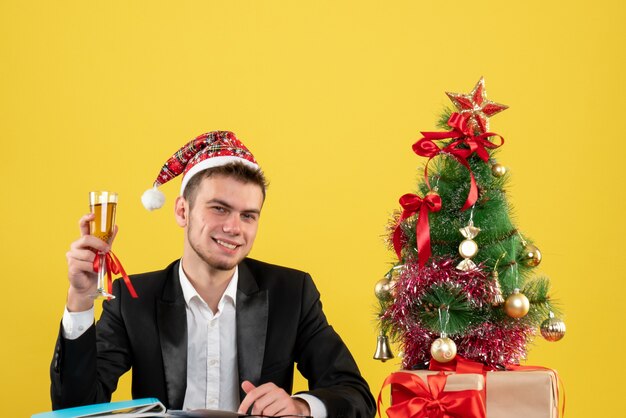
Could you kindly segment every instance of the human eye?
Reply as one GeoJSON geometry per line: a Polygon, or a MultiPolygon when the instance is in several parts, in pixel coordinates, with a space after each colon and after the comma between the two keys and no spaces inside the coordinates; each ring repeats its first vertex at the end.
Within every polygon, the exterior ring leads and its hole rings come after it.
{"type": "Polygon", "coordinates": [[[253,213],[242,213],[241,216],[242,220],[249,222],[253,222],[257,220],[258,216],[257,214],[253,213]]]}
{"type": "Polygon", "coordinates": [[[227,211],[225,207],[218,205],[213,205],[209,207],[210,210],[215,213],[220,214],[226,213],[227,211]]]}

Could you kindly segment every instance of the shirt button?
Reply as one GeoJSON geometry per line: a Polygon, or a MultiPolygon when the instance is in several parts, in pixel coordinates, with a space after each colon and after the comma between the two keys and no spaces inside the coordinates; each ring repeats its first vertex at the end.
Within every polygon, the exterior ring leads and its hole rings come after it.
{"type": "Polygon", "coordinates": [[[214,359],[212,360],[210,360],[209,363],[210,366],[214,366],[218,364],[218,361],[214,359]]]}
{"type": "Polygon", "coordinates": [[[79,331],[83,331],[84,330],[84,326],[80,325],[78,328],[79,331]]]}

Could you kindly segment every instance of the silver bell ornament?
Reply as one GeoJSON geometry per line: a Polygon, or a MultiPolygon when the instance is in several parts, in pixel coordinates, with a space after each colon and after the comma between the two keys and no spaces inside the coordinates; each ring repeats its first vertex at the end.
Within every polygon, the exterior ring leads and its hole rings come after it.
{"type": "Polygon", "coordinates": [[[379,360],[383,362],[394,358],[391,349],[387,336],[381,331],[381,332],[377,338],[377,343],[375,352],[372,359],[379,360]]]}

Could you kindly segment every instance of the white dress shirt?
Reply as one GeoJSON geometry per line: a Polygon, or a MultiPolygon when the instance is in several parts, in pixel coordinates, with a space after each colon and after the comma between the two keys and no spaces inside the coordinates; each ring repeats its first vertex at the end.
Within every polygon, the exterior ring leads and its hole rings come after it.
{"type": "MultiPolygon", "coordinates": [[[[237,411],[240,403],[239,397],[236,328],[236,296],[238,280],[238,267],[219,302],[217,312],[213,313],[206,303],[199,295],[183,271],[181,262],[179,266],[179,276],[186,304],[188,335],[187,386],[183,409],[188,410],[204,408],[237,411]]],[[[324,404],[317,398],[311,395],[300,394],[295,396],[307,402],[312,416],[316,418],[326,418],[327,414],[324,404]]]]}
{"type": "Polygon", "coordinates": [[[184,401],[183,409],[187,410],[198,409],[216,409],[232,411],[237,411],[240,403],[239,397],[236,331],[236,295],[238,279],[238,268],[235,272],[219,302],[215,314],[196,291],[183,270],[181,261],[179,265],[179,277],[186,305],[188,339],[187,360],[187,386],[184,401]]]}

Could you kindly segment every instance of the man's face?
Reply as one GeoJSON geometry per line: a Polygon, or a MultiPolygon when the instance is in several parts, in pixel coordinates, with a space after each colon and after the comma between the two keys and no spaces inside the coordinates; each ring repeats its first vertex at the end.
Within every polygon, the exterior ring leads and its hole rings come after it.
{"type": "Polygon", "coordinates": [[[193,207],[189,207],[186,201],[180,202],[186,206],[187,214],[186,225],[186,238],[184,258],[192,262],[206,263],[210,267],[217,270],[232,270],[250,251],[257,233],[259,217],[263,202],[263,194],[261,189],[258,185],[251,183],[244,183],[227,176],[217,175],[202,180],[198,187],[193,207]]]}

